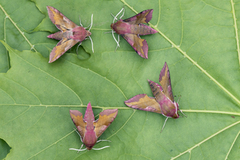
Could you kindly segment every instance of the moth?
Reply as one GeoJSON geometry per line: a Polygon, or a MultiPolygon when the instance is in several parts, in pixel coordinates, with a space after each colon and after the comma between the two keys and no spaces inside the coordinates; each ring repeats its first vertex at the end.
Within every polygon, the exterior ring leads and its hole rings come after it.
{"type": "Polygon", "coordinates": [[[168,118],[172,118],[176,119],[180,117],[179,116],[178,111],[182,112],[179,108],[179,103],[175,102],[173,97],[171,83],[169,69],[167,64],[166,61],[160,73],[159,80],[159,81],[161,85],[150,80],[148,80],[150,86],[154,97],[149,97],[145,94],[141,94],[137,95],[130,99],[124,102],[129,107],[136,109],[147,111],[154,112],[164,115],[166,119],[163,126],[161,131],[162,131],[165,125],[168,118]]]}
{"type": "Polygon", "coordinates": [[[49,63],[51,63],[53,62],[63,55],[63,54],[77,43],[80,42],[79,46],[80,45],[82,44],[80,43],[88,37],[90,39],[92,46],[92,52],[94,52],[93,48],[93,44],[92,40],[90,36],[91,34],[90,29],[91,29],[93,21],[93,14],[91,17],[91,23],[89,29],[89,30],[85,30],[89,27],[84,28],[80,22],[81,27],[77,25],[70,20],[60,12],[56,9],[50,6],[47,6],[48,13],[49,17],[53,24],[57,25],[56,26],[60,31],[55,33],[48,36],[46,37],[50,38],[60,40],[56,46],[57,47],[54,47],[50,54],[49,63]]]}
{"type": "Polygon", "coordinates": [[[118,112],[118,109],[109,109],[102,111],[99,115],[99,119],[95,121],[94,115],[92,109],[91,104],[89,101],[85,114],[83,119],[83,114],[77,110],[70,110],[70,114],[71,118],[75,125],[78,131],[77,133],[80,135],[81,140],[83,143],[80,148],[81,149],[69,148],[69,150],[82,151],[87,150],[85,149],[92,150],[90,149],[98,150],[103,149],[108,147],[110,146],[106,146],[101,148],[93,148],[93,147],[97,142],[104,141],[108,141],[106,140],[101,140],[97,141],[97,140],[108,127],[113,121],[116,117],[118,112]],[[87,147],[83,149],[82,150],[83,144],[87,147]]]}
{"type": "Polygon", "coordinates": [[[119,36],[120,35],[128,42],[139,55],[143,58],[148,59],[148,45],[145,39],[141,39],[139,35],[145,35],[157,33],[158,32],[154,29],[142,23],[148,23],[152,18],[153,9],[151,9],[143,11],[136,15],[130,18],[122,20],[121,18],[123,17],[124,13],[123,11],[123,13],[119,20],[115,23],[113,22],[118,19],[116,17],[125,9],[123,8],[114,18],[112,25],[111,23],[112,33],[113,37],[117,44],[117,47],[120,47],[119,42],[120,41],[119,36]],[[114,32],[118,34],[118,41],[114,36],[114,32]]]}

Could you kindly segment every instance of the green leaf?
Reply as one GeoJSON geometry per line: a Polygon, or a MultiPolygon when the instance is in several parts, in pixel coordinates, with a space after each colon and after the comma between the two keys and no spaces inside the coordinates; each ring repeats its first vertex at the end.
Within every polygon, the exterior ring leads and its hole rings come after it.
{"type": "MultiPolygon", "coordinates": [[[[1,48],[0,55],[0,137],[12,148],[5,159],[168,159],[240,159],[240,123],[240,94],[239,85],[240,81],[239,46],[239,21],[240,1],[233,0],[227,1],[212,0],[208,1],[185,0],[178,1],[174,0],[156,1],[117,0],[113,1],[102,0],[60,1],[53,0],[43,1],[14,0],[10,1],[2,0],[0,4],[0,29],[1,48]],[[173,94],[176,95],[175,102],[181,96],[179,101],[180,109],[188,116],[168,120],[162,133],[160,133],[165,117],[160,114],[135,110],[125,106],[124,101],[138,94],[152,95],[147,79],[158,82],[158,78],[165,61],[169,64],[173,94]],[[149,49],[149,59],[142,59],[122,37],[120,47],[115,52],[116,44],[111,34],[105,32],[111,31],[110,25],[113,21],[111,13],[115,15],[120,11],[122,7],[126,8],[123,19],[128,18],[145,9],[154,9],[153,17],[149,25],[159,32],[153,35],[141,36],[148,41],[149,49]],[[94,22],[91,30],[95,53],[91,54],[91,44],[89,40],[85,40],[76,54],[76,46],[66,53],[54,63],[48,65],[48,56],[53,47],[57,44],[57,40],[47,39],[47,35],[58,31],[47,15],[47,4],[54,7],[78,25],[80,15],[82,24],[87,27],[90,23],[91,14],[93,14],[94,22]],[[95,145],[94,149],[109,145],[112,147],[97,151],[93,150],[81,152],[69,151],[69,148],[79,148],[82,143],[74,129],[74,125],[69,114],[69,109],[77,109],[84,114],[88,101],[92,104],[94,113],[96,117],[102,110],[109,108],[118,108],[119,112],[116,118],[99,139],[109,139],[112,142],[101,142],[95,145]]],[[[10,149],[6,145],[5,150],[10,149]]]]}

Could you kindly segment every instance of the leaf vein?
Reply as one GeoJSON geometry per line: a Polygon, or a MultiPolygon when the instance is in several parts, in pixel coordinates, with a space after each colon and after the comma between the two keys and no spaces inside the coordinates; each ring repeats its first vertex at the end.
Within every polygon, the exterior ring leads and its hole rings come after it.
{"type": "Polygon", "coordinates": [[[240,131],[239,131],[236,136],[235,139],[234,139],[232,144],[231,147],[230,147],[228,152],[225,158],[225,160],[227,160],[230,153],[233,147],[236,142],[237,138],[239,137],[240,131]]]}
{"type": "Polygon", "coordinates": [[[171,158],[171,160],[173,160],[177,158],[190,151],[194,149],[199,146],[205,142],[209,140],[215,136],[232,127],[240,123],[240,121],[238,121],[228,126],[213,134],[207,138],[203,140],[197,144],[185,151],[176,156],[171,158]]]}
{"type": "Polygon", "coordinates": [[[236,37],[237,52],[238,54],[239,66],[240,64],[240,52],[239,41],[238,34],[237,21],[235,11],[234,4],[233,0],[231,0],[232,12],[233,16],[234,26],[236,37]]]}
{"type": "Polygon", "coordinates": [[[39,102],[41,105],[41,100],[37,97],[38,96],[34,94],[34,93],[24,86],[17,82],[12,79],[10,79],[5,76],[5,78],[11,81],[20,86],[26,90],[30,93],[35,97],[36,97],[36,98],[39,102]]]}
{"type": "Polygon", "coordinates": [[[33,49],[36,53],[38,51],[35,49],[33,44],[31,44],[31,43],[28,39],[24,34],[24,32],[20,30],[20,29],[17,25],[9,15],[4,9],[0,3],[0,7],[6,16],[6,18],[10,18],[9,19],[15,27],[27,42],[30,46],[32,50],[33,49]]]}
{"type": "Polygon", "coordinates": [[[54,145],[55,145],[62,140],[67,137],[74,132],[76,131],[75,130],[71,131],[71,132],[67,134],[63,137],[51,144],[46,147],[35,154],[28,158],[29,159],[31,159],[39,154],[43,152],[54,145]]]}
{"type": "MultiPolygon", "coordinates": [[[[81,66],[82,69],[88,70],[89,71],[93,73],[106,80],[115,86],[122,94],[125,98],[126,99],[128,98],[126,96],[120,88],[121,87],[119,87],[112,81],[106,77],[103,76],[94,71],[89,68],[85,68],[81,66]]],[[[79,67],[81,67],[77,65],[76,65],[77,64],[71,63],[79,67]]]]}

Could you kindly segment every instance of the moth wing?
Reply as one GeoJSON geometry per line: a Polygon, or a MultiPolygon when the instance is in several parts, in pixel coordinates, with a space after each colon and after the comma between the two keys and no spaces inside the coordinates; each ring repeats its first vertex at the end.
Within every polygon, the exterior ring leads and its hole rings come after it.
{"type": "Polygon", "coordinates": [[[152,17],[153,9],[148,9],[150,10],[145,10],[134,16],[124,20],[122,21],[127,22],[131,24],[147,23],[152,19],[152,17]]]}
{"type": "Polygon", "coordinates": [[[84,122],[82,113],[77,110],[70,110],[70,114],[71,118],[78,130],[81,136],[81,138],[83,138],[86,131],[86,127],[87,123],[85,122],[84,122]]]}
{"type": "Polygon", "coordinates": [[[48,6],[47,7],[48,13],[50,20],[51,18],[52,23],[56,25],[56,26],[59,30],[66,31],[68,29],[72,29],[78,26],[73,22],[70,20],[60,12],[56,9],[54,7],[48,6]]]}
{"type": "Polygon", "coordinates": [[[134,49],[141,57],[147,59],[148,57],[148,45],[145,39],[141,39],[138,35],[134,34],[122,34],[122,36],[134,49]]]}
{"type": "Polygon", "coordinates": [[[78,42],[78,41],[71,39],[63,38],[62,40],[58,42],[58,43],[53,49],[50,54],[49,63],[51,63],[58,59],[61,56],[68,50],[78,42]]]}
{"type": "Polygon", "coordinates": [[[140,94],[138,95],[137,95],[130,99],[126,101],[125,102],[126,105],[132,108],[146,111],[155,112],[160,114],[162,113],[159,103],[154,99],[156,98],[150,97],[149,97],[145,94],[140,94]]]}
{"type": "Polygon", "coordinates": [[[150,86],[153,94],[157,102],[161,105],[162,102],[166,96],[166,95],[163,94],[163,90],[161,86],[158,84],[150,80],[148,80],[150,86]]]}
{"type": "Polygon", "coordinates": [[[160,73],[159,80],[160,83],[163,89],[164,94],[172,101],[174,101],[173,95],[172,92],[171,83],[169,69],[167,64],[166,61],[160,73]]]}
{"type": "Polygon", "coordinates": [[[93,125],[95,126],[95,130],[94,128],[97,138],[101,136],[101,135],[108,127],[113,121],[116,117],[118,112],[118,109],[109,109],[102,111],[99,115],[99,119],[94,122],[93,125]]]}
{"type": "Polygon", "coordinates": [[[177,109],[172,100],[169,99],[164,93],[162,87],[158,84],[154,82],[149,80],[149,82],[152,92],[155,97],[156,100],[160,106],[163,116],[164,115],[168,117],[172,117],[173,119],[173,117],[176,113],[177,109]]]}

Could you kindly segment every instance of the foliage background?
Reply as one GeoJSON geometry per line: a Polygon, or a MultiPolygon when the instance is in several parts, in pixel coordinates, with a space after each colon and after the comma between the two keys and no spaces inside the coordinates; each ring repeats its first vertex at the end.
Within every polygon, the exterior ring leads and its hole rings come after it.
{"type": "Polygon", "coordinates": [[[184,159],[240,159],[240,142],[239,133],[240,124],[239,54],[239,22],[240,0],[234,0],[201,0],[152,0],[148,1],[140,0],[77,0],[57,0],[42,1],[38,0],[0,0],[0,37],[1,41],[0,48],[0,145],[0,157],[8,159],[184,159]],[[162,133],[160,133],[165,117],[159,114],[130,109],[124,105],[124,101],[138,94],[145,93],[152,97],[152,95],[147,79],[157,82],[160,71],[165,61],[169,64],[173,92],[176,100],[181,96],[179,101],[180,109],[188,116],[177,119],[169,119],[162,133]],[[46,37],[57,30],[48,17],[46,8],[47,4],[60,10],[67,17],[79,25],[79,15],[84,26],[88,26],[90,22],[90,15],[94,14],[94,23],[91,31],[94,44],[95,54],[91,53],[91,45],[89,40],[84,41],[77,55],[75,46],[54,63],[48,64],[48,55],[57,42],[46,37]],[[84,113],[88,102],[92,103],[95,115],[108,108],[118,108],[119,112],[116,119],[100,138],[112,140],[110,142],[102,142],[94,146],[98,148],[108,145],[112,147],[99,151],[87,151],[78,153],[74,151],[69,151],[68,148],[79,148],[81,144],[78,136],[74,131],[74,126],[69,115],[69,109],[76,109],[84,113]],[[117,14],[123,6],[126,10],[123,18],[128,18],[145,9],[154,9],[153,17],[149,24],[160,33],[141,37],[147,40],[149,47],[149,59],[144,59],[137,55],[128,43],[121,38],[120,47],[115,51],[116,44],[110,34],[104,33],[111,31],[110,26],[113,19],[110,13],[117,14]]]}

